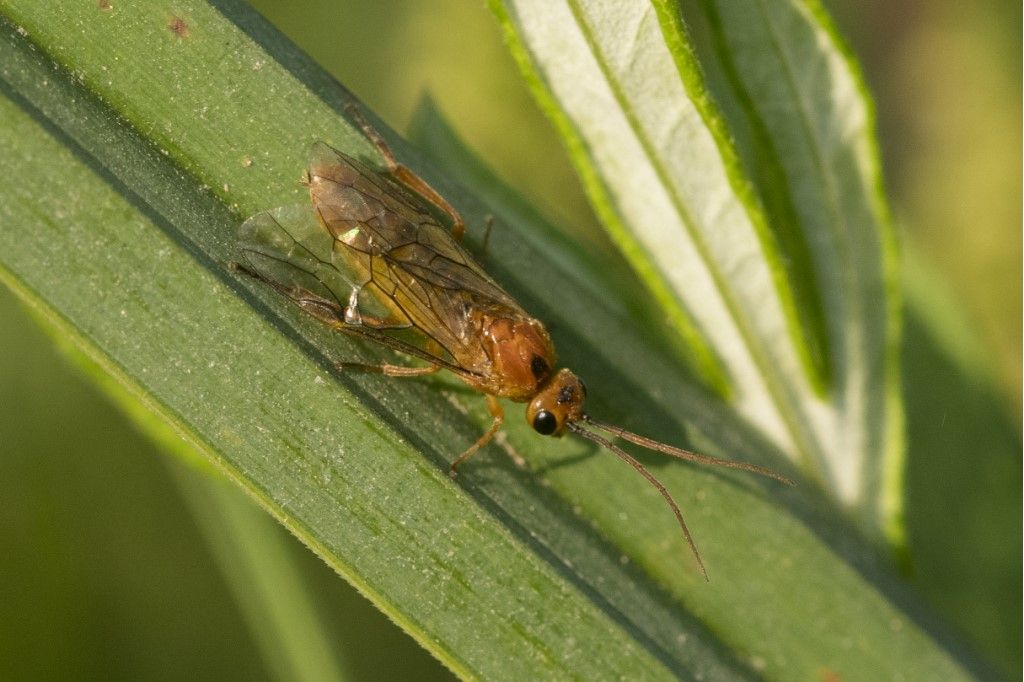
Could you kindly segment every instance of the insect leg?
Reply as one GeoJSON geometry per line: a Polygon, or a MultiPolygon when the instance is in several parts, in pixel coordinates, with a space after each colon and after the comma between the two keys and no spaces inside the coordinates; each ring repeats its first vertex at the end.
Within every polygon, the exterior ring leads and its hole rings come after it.
{"type": "Polygon", "coordinates": [[[456,458],[450,467],[449,474],[453,479],[457,474],[457,467],[474,454],[482,447],[491,441],[504,422],[504,411],[498,399],[491,394],[486,395],[488,409],[493,418],[492,424],[477,440],[474,444],[456,458]]]}
{"type": "MultiPolygon", "coordinates": [[[[349,315],[348,308],[343,313],[336,303],[303,291],[288,288],[238,263],[230,263],[231,269],[253,277],[270,285],[288,297],[303,310],[331,328],[345,332],[351,332],[354,324],[348,321],[349,315]]],[[[382,374],[386,376],[399,377],[417,377],[435,373],[441,369],[440,365],[432,364],[426,367],[412,367],[383,363],[379,365],[351,362],[340,362],[335,365],[341,370],[354,369],[382,374]]],[[[390,328],[407,327],[410,325],[394,325],[390,328]]],[[[382,325],[385,330],[389,327],[382,325]]]]}
{"type": "MultiPolygon", "coordinates": [[[[425,349],[385,334],[381,329],[366,325],[352,325],[345,322],[344,308],[335,300],[326,299],[301,287],[284,285],[245,265],[229,261],[228,266],[231,271],[247,275],[268,285],[289,299],[306,313],[312,316],[331,329],[379,344],[399,353],[424,360],[429,366],[425,368],[412,368],[395,365],[369,365],[358,363],[339,363],[339,368],[349,367],[368,369],[395,376],[419,376],[446,369],[468,381],[476,381],[481,377],[443,357],[444,351],[436,342],[428,342],[425,349]]],[[[410,328],[410,324],[383,326],[382,330],[410,328]]]]}
{"type": "Polygon", "coordinates": [[[406,329],[412,326],[407,318],[403,320],[396,317],[380,317],[363,314],[359,309],[358,297],[365,284],[352,288],[347,305],[344,309],[344,323],[353,326],[364,326],[379,331],[401,329],[406,329]]]}
{"type": "Polygon", "coordinates": [[[338,362],[335,366],[342,371],[349,370],[355,370],[381,374],[392,377],[419,377],[434,374],[442,368],[438,365],[432,365],[425,367],[413,367],[383,363],[378,365],[372,364],[352,362],[338,362]]]}
{"type": "Polygon", "coordinates": [[[251,268],[236,262],[231,262],[227,265],[231,270],[254,278],[266,284],[293,301],[300,308],[331,328],[344,330],[347,325],[343,318],[343,311],[337,303],[316,295],[300,287],[293,287],[284,285],[251,268]]]}
{"type": "Polygon", "coordinates": [[[384,159],[390,175],[432,203],[450,217],[452,223],[451,232],[456,241],[461,241],[465,232],[465,223],[457,210],[423,179],[398,161],[381,135],[365,118],[359,108],[350,103],[346,109],[367,138],[377,149],[384,159]]]}
{"type": "Polygon", "coordinates": [[[494,216],[489,214],[485,218],[485,230],[479,254],[478,261],[481,265],[485,263],[487,257],[489,241],[494,223],[494,216]]]}

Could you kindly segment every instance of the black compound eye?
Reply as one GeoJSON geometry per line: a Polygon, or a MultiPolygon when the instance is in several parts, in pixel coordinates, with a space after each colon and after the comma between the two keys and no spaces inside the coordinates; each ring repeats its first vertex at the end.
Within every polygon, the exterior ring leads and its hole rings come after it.
{"type": "Polygon", "coordinates": [[[541,410],[536,414],[532,424],[534,429],[542,435],[552,435],[557,429],[558,425],[558,421],[554,414],[545,410],[541,410]]]}

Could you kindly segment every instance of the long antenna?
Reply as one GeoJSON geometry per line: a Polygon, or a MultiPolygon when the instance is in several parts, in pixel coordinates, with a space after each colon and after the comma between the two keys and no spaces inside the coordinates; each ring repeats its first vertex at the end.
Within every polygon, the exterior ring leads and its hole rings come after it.
{"type": "Polygon", "coordinates": [[[678,506],[663,484],[636,459],[610,441],[599,435],[583,428],[574,422],[570,422],[566,425],[573,432],[606,448],[632,467],[645,478],[658,490],[672,510],[706,581],[709,582],[709,577],[695,542],[685,522],[682,514],[678,506]]]}
{"type": "Polygon", "coordinates": [[[581,421],[596,428],[603,430],[625,440],[655,451],[688,461],[727,468],[742,470],[767,476],[788,485],[795,485],[794,481],[770,469],[748,463],[717,458],[674,447],[628,431],[620,427],[595,421],[586,415],[582,415],[581,421]]]}

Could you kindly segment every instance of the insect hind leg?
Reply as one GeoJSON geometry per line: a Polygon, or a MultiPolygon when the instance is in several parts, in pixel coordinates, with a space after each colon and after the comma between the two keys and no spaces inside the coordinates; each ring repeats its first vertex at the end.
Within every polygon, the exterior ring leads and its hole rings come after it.
{"type": "Polygon", "coordinates": [[[344,309],[343,316],[345,324],[352,326],[362,326],[378,331],[407,329],[413,326],[408,318],[388,317],[381,317],[366,314],[359,310],[359,295],[366,283],[352,288],[349,298],[348,303],[344,309]]]}
{"type": "Polygon", "coordinates": [[[391,377],[402,377],[406,378],[427,376],[437,372],[442,368],[438,365],[431,365],[424,367],[418,367],[399,365],[388,363],[374,364],[353,362],[339,362],[334,365],[340,370],[345,371],[354,370],[380,374],[391,377]]]}
{"type": "Polygon", "coordinates": [[[387,166],[388,172],[391,176],[427,200],[443,212],[448,215],[452,222],[451,233],[455,240],[461,242],[465,232],[465,223],[457,210],[423,179],[406,166],[398,161],[388,145],[381,135],[368,121],[357,106],[351,103],[346,106],[346,110],[366,137],[376,148],[383,158],[387,166]]]}
{"type": "MultiPolygon", "coordinates": [[[[236,261],[230,261],[227,265],[230,271],[248,276],[261,282],[268,285],[280,293],[291,299],[301,306],[303,302],[312,297],[312,294],[307,295],[300,289],[296,287],[288,287],[252,268],[236,261]]],[[[332,302],[324,300],[318,297],[314,297],[317,303],[336,310],[341,309],[332,302]]]]}
{"type": "Polygon", "coordinates": [[[344,309],[335,301],[326,299],[300,287],[290,287],[282,284],[252,268],[237,262],[232,261],[227,264],[231,271],[246,275],[266,284],[289,299],[301,309],[332,329],[344,331],[350,326],[344,321],[344,309]]]}

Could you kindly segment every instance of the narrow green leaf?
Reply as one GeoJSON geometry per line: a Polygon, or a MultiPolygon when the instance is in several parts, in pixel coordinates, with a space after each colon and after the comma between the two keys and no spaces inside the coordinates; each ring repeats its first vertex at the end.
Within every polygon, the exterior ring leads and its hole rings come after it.
{"type": "MultiPolygon", "coordinates": [[[[613,458],[572,440],[542,440],[518,418],[509,419],[507,436],[467,465],[457,482],[447,478],[446,463],[474,439],[488,418],[478,398],[450,380],[402,382],[335,372],[336,360],[387,356],[327,331],[268,290],[229,273],[238,223],[257,211],[301,200],[300,177],[310,143],[320,139],[353,155],[370,156],[371,148],[339,115],[348,96],[242,6],[178,2],[174,10],[142,0],[122,6],[3,4],[0,44],[0,151],[10,175],[0,189],[0,277],[151,411],[161,417],[442,661],[462,676],[519,679],[559,677],[665,679],[684,674],[709,679],[797,676],[964,678],[971,662],[954,643],[944,642],[903,585],[877,564],[873,552],[809,485],[786,491],[748,476],[695,469],[644,456],[683,504],[712,576],[708,585],[695,573],[673,520],[654,490],[613,458]]],[[[499,215],[488,269],[551,328],[562,358],[589,381],[593,414],[667,441],[764,463],[785,464],[782,454],[706,390],[681,380],[676,365],[650,345],[629,319],[546,253],[520,238],[516,223],[499,215]]],[[[485,211],[470,195],[424,168],[425,175],[479,227],[485,211]]],[[[392,138],[398,156],[420,169],[409,149],[392,138]]]]}

